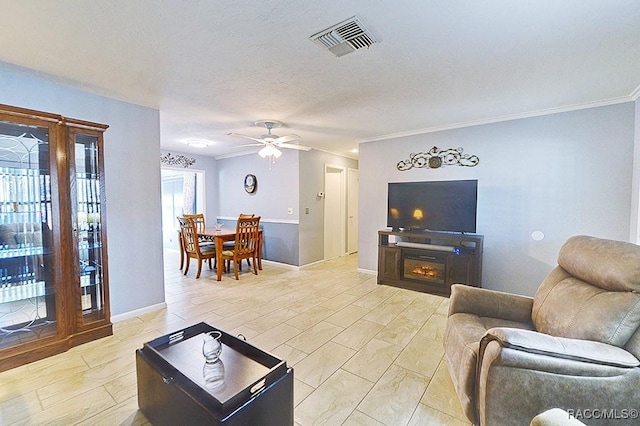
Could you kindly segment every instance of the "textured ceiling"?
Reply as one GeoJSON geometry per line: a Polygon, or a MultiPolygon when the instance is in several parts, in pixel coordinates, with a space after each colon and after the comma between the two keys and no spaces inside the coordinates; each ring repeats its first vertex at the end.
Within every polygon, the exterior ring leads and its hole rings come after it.
{"type": "Polygon", "coordinates": [[[277,119],[286,125],[275,134],[298,133],[305,145],[349,156],[359,141],[476,123],[546,111],[636,99],[640,82],[640,3],[636,0],[547,0],[439,1],[329,0],[314,2],[299,0],[260,0],[253,1],[157,0],[0,0],[0,61],[38,71],[51,78],[95,93],[160,109],[162,148],[217,156],[246,150],[242,139],[225,136],[228,131],[258,136],[265,131],[252,126],[259,119],[277,119]],[[356,14],[380,42],[369,48],[337,58],[308,39],[311,35],[356,14]],[[183,144],[188,137],[211,140],[212,146],[198,151],[183,144]]]}

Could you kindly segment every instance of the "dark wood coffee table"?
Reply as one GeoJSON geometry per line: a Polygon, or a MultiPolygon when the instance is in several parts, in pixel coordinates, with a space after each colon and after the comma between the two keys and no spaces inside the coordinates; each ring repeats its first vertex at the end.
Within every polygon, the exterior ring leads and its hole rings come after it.
{"type": "Polygon", "coordinates": [[[218,425],[293,425],[293,369],[287,367],[286,362],[253,346],[246,342],[221,330],[223,347],[219,363],[206,364],[202,351],[202,334],[217,329],[205,323],[200,323],[144,344],[143,348],[136,351],[138,402],[142,412],[153,425],[197,424],[218,425]]]}

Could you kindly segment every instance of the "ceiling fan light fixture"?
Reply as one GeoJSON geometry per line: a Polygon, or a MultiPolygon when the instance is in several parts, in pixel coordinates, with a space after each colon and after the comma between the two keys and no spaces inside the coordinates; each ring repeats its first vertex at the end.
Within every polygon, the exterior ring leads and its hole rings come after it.
{"type": "Polygon", "coordinates": [[[256,152],[263,158],[268,158],[270,165],[284,153],[280,149],[291,149],[301,151],[310,151],[312,148],[298,144],[301,137],[295,134],[290,134],[283,136],[279,136],[272,133],[272,129],[284,126],[281,122],[273,120],[262,120],[254,122],[256,126],[267,128],[267,134],[263,134],[259,138],[251,136],[235,133],[227,133],[227,135],[241,137],[254,142],[243,146],[258,146],[261,148],[256,152]]]}
{"type": "Polygon", "coordinates": [[[258,153],[262,158],[273,157],[276,159],[280,157],[282,154],[282,152],[272,145],[267,145],[258,151],[258,153]]]}

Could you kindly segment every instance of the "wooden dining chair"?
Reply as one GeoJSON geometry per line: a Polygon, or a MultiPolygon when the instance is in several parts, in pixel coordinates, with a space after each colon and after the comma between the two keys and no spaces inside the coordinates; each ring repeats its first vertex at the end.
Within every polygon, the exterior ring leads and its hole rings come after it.
{"type": "Polygon", "coordinates": [[[183,215],[185,219],[189,219],[193,220],[194,224],[196,225],[196,229],[199,234],[203,233],[206,227],[204,214],[200,213],[196,214],[185,214],[183,215]]]}
{"type": "Polygon", "coordinates": [[[198,232],[200,241],[202,243],[209,243],[213,244],[213,237],[208,235],[201,235],[205,232],[206,224],[204,214],[200,213],[196,214],[184,214],[183,216],[187,219],[193,220],[196,226],[196,231],[198,232]]]}
{"type": "Polygon", "coordinates": [[[185,251],[185,247],[183,239],[182,228],[187,223],[185,218],[183,217],[178,216],[177,218],[180,228],[177,232],[178,234],[178,239],[180,255],[180,264],[179,269],[181,270],[183,269],[186,255],[185,251]]]}
{"type": "MultiPolygon", "coordinates": [[[[231,251],[235,245],[235,241],[228,241],[223,243],[223,250],[227,250],[231,251]]],[[[248,218],[255,217],[255,214],[246,214],[240,213],[238,218],[248,218]]],[[[251,267],[250,259],[248,258],[246,259],[248,267],[251,267]]],[[[231,261],[227,261],[227,268],[229,268],[230,262],[231,261]]],[[[242,271],[242,261],[240,264],[240,271],[242,271]]]]}
{"type": "Polygon", "coordinates": [[[259,229],[260,216],[251,216],[243,215],[238,218],[236,226],[236,234],[234,246],[232,250],[222,250],[222,261],[228,260],[232,262],[234,266],[234,275],[236,280],[238,280],[238,271],[243,259],[252,259],[254,274],[257,275],[257,264],[259,229]]]}
{"type": "Polygon", "coordinates": [[[212,259],[215,259],[216,255],[215,245],[211,243],[202,243],[200,242],[196,223],[191,219],[185,219],[185,224],[181,226],[182,237],[183,241],[186,258],[186,266],[184,271],[184,275],[187,275],[189,269],[191,257],[198,260],[198,268],[196,278],[200,278],[203,260],[209,260],[209,268],[212,269],[212,259]]]}

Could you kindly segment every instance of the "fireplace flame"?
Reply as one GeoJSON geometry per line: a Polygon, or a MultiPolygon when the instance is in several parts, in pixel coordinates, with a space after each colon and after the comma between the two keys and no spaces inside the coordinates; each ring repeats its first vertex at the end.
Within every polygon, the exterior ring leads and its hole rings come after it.
{"type": "Polygon", "coordinates": [[[423,265],[424,266],[419,266],[414,268],[411,273],[418,275],[431,278],[438,278],[439,274],[437,270],[429,266],[423,265]]]}

